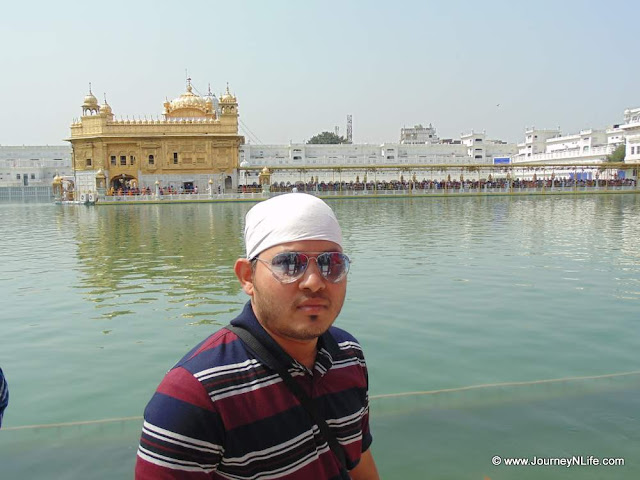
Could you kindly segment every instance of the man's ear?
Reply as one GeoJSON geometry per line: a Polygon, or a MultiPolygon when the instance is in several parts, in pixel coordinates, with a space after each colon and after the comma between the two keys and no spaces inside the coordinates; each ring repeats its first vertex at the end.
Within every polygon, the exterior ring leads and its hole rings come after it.
{"type": "Polygon", "coordinates": [[[254,291],[253,286],[253,271],[251,263],[249,259],[243,258],[239,258],[236,262],[234,266],[234,271],[241,285],[243,290],[247,295],[252,296],[254,291]]]}

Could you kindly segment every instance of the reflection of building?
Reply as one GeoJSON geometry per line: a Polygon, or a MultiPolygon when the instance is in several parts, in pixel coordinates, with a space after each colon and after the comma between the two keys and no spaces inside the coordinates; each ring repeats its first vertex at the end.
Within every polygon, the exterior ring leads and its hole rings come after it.
{"type": "Polygon", "coordinates": [[[91,301],[99,302],[105,298],[127,296],[122,301],[113,303],[113,309],[120,310],[133,309],[132,298],[146,302],[159,301],[158,294],[169,296],[170,301],[185,298],[190,300],[186,310],[191,310],[195,303],[201,303],[205,311],[214,311],[222,298],[232,298],[240,293],[240,286],[230,267],[243,250],[241,231],[244,217],[249,206],[240,202],[214,205],[185,204],[183,209],[167,211],[157,204],[125,213],[115,209],[56,209],[54,215],[61,230],[70,231],[74,237],[79,269],[84,273],[78,279],[91,301]],[[73,215],[72,225],[66,218],[73,215]],[[169,282],[173,287],[165,288],[169,282]]]}
{"type": "Polygon", "coordinates": [[[174,100],[164,102],[163,119],[116,119],[109,104],[100,105],[90,90],[82,106],[82,117],[71,125],[72,161],[78,193],[98,191],[104,189],[150,188],[153,192],[156,182],[161,186],[187,191],[197,188],[205,192],[211,178],[214,188],[228,189],[237,187],[238,148],[245,140],[238,133],[238,106],[236,98],[228,89],[218,100],[210,92],[203,97],[193,92],[193,88],[188,78],[186,92],[174,100]],[[96,181],[96,174],[105,174],[104,187],[96,181]]]}

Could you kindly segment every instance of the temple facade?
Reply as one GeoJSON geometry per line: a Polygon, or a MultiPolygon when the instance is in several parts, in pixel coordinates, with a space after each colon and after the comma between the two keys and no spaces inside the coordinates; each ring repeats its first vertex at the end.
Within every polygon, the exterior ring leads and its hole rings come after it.
{"type": "Polygon", "coordinates": [[[230,93],[228,85],[225,93],[218,99],[210,92],[205,96],[196,95],[188,78],[185,93],[171,101],[164,102],[163,117],[130,119],[116,118],[111,106],[105,101],[100,105],[90,88],[82,106],[82,116],[71,124],[71,135],[68,139],[72,148],[72,164],[76,194],[89,193],[104,195],[109,193],[134,189],[155,191],[159,188],[182,192],[197,191],[204,192],[211,188],[221,192],[237,188],[239,147],[244,143],[244,137],[238,134],[238,105],[236,97],[230,93]]]}

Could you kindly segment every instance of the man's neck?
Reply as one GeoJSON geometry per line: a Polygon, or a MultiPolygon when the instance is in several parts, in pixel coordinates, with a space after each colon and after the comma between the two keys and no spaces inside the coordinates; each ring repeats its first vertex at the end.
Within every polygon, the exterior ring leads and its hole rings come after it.
{"type": "Polygon", "coordinates": [[[291,338],[282,336],[270,330],[264,325],[261,323],[264,329],[283,350],[294,359],[309,369],[312,370],[314,366],[317,352],[317,338],[308,341],[292,339],[291,338]]]}

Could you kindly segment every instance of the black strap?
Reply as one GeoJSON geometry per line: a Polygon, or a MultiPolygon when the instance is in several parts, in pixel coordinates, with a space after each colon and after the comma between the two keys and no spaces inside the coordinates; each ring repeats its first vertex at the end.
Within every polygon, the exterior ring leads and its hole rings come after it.
{"type": "Polygon", "coordinates": [[[326,422],[318,412],[314,402],[292,377],[285,366],[275,358],[259,340],[251,333],[246,329],[232,325],[227,325],[226,328],[236,334],[253,353],[266,365],[277,372],[291,392],[294,394],[319,428],[322,434],[327,441],[331,449],[337,457],[344,472],[340,473],[347,473],[345,452],[326,422]]]}

